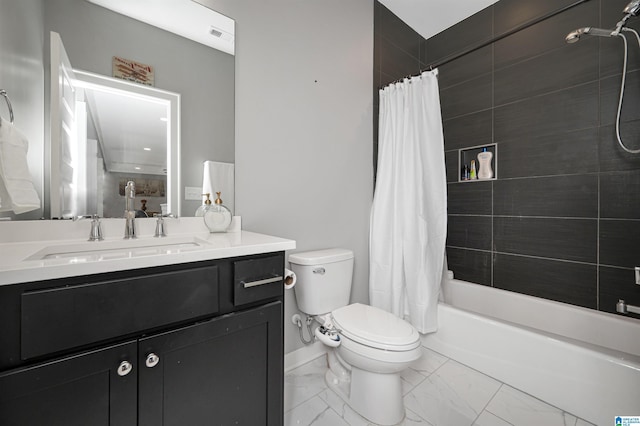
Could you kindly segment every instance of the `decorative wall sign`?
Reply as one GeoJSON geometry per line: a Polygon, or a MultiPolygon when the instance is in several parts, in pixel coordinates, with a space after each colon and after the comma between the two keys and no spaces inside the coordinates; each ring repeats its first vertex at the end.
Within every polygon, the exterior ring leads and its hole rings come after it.
{"type": "Polygon", "coordinates": [[[166,197],[165,184],[165,180],[161,178],[120,178],[118,187],[119,191],[119,195],[124,196],[126,183],[129,181],[134,181],[135,187],[136,197],[140,196],[151,197],[166,197]]]}
{"type": "Polygon", "coordinates": [[[154,86],[154,67],[134,61],[114,56],[112,62],[112,71],[113,77],[122,79],[138,83],[145,85],[154,86]]]}

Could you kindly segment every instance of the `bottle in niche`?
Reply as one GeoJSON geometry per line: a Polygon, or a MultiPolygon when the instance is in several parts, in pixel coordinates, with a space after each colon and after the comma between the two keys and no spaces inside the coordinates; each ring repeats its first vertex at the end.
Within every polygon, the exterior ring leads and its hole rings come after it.
{"type": "Polygon", "coordinates": [[[465,164],[462,169],[461,172],[461,180],[464,181],[469,180],[469,167],[465,164]]]}
{"type": "Polygon", "coordinates": [[[224,205],[222,199],[220,198],[221,192],[216,192],[217,197],[213,204],[206,207],[203,215],[205,224],[211,233],[226,232],[231,223],[232,217],[231,211],[224,205]]]}
{"type": "Polygon", "coordinates": [[[485,146],[482,151],[478,154],[478,158],[479,168],[477,175],[479,179],[489,179],[493,178],[494,174],[491,165],[493,154],[492,152],[488,151],[485,146]]]}
{"type": "Polygon", "coordinates": [[[471,163],[469,177],[470,180],[474,180],[477,179],[476,168],[475,160],[471,160],[471,163]]]}

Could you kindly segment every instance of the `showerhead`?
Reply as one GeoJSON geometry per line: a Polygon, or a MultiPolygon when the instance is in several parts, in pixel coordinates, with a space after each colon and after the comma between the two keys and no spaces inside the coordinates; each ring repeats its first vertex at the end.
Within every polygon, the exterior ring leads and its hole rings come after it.
{"type": "MultiPolygon", "coordinates": [[[[568,43],[574,43],[578,41],[582,35],[588,35],[604,37],[610,37],[615,35],[614,30],[608,30],[592,27],[585,27],[573,31],[566,36],[565,41],[568,43]]],[[[638,1],[640,5],[640,0],[638,0],[638,1]]]]}

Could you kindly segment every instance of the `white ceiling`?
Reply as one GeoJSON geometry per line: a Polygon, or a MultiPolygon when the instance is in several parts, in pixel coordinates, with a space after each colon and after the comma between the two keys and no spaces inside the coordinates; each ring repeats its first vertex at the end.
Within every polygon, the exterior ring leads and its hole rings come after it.
{"type": "Polygon", "coordinates": [[[423,37],[427,39],[487,7],[497,2],[499,0],[384,0],[378,0],[386,7],[423,37]]]}

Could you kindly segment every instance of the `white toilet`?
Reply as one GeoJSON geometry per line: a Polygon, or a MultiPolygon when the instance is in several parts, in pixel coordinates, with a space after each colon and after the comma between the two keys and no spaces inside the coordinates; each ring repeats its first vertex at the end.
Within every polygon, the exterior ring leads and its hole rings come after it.
{"type": "Polygon", "coordinates": [[[349,305],[354,257],[352,251],[338,248],[296,253],[289,256],[290,265],[297,278],[295,293],[299,309],[308,315],[314,316],[329,331],[325,333],[316,330],[316,335],[332,348],[328,353],[329,369],[325,376],[328,386],[341,396],[353,409],[368,420],[381,425],[393,425],[402,421],[404,414],[400,373],[421,356],[420,337],[416,329],[407,322],[381,309],[357,303],[349,305]]]}

